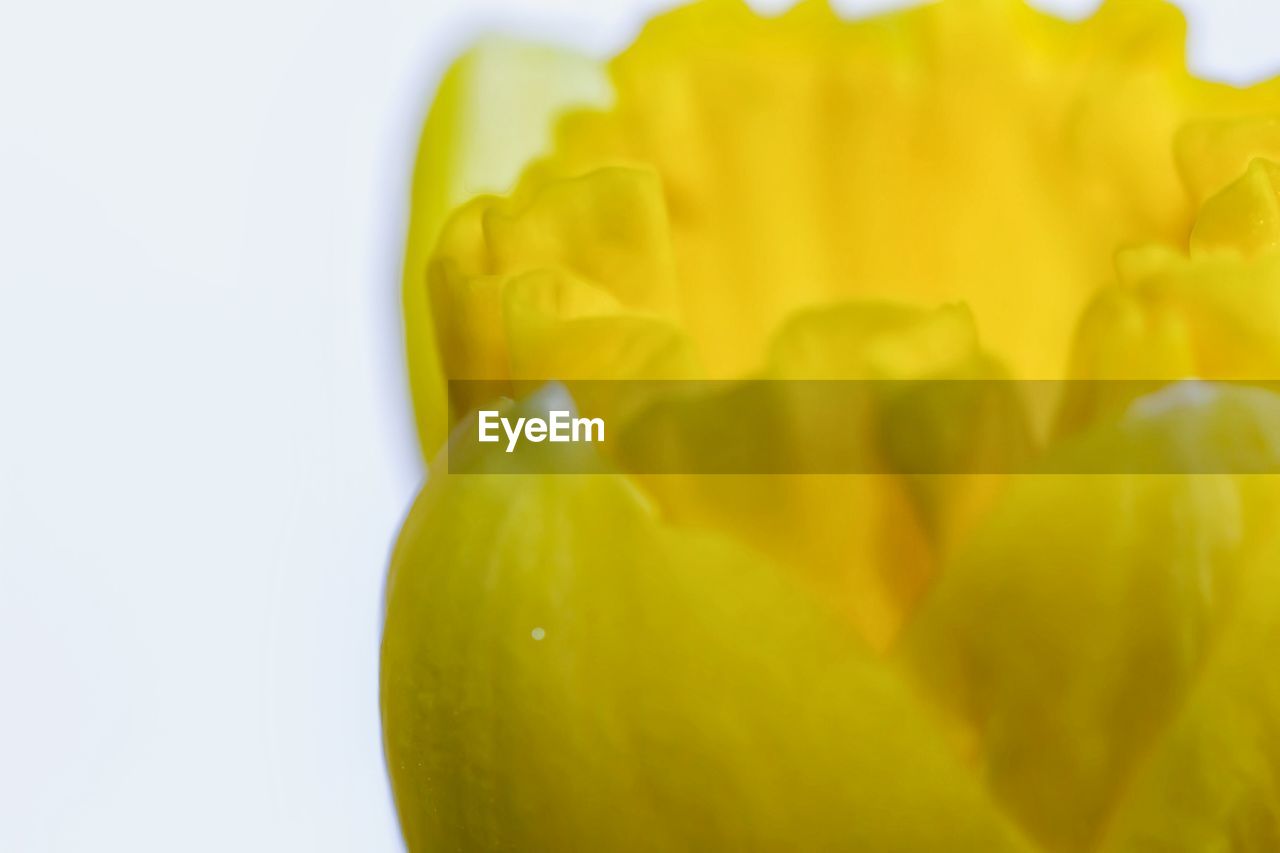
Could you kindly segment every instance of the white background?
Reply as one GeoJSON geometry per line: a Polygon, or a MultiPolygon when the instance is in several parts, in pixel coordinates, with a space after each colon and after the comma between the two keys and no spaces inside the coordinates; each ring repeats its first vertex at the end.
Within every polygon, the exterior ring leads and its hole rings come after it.
{"type": "MultiPolygon", "coordinates": [[[[383,574],[392,539],[421,479],[403,378],[398,290],[406,201],[416,137],[436,79],[448,59],[480,31],[501,30],[572,44],[602,55],[619,49],[660,0],[477,0],[451,5],[429,0],[228,0],[200,5],[163,0],[4,2],[0,9],[0,851],[393,851],[401,848],[384,774],[377,709],[377,654],[383,574]]],[[[1280,3],[1191,1],[1193,65],[1214,76],[1248,81],[1280,66],[1280,3]]],[[[1079,14],[1088,1],[1041,4],[1079,14]]]]}

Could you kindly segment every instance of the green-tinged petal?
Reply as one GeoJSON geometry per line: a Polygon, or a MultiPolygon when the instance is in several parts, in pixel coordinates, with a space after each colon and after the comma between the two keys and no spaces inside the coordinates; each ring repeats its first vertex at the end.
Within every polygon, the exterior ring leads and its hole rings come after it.
{"type": "Polygon", "coordinates": [[[383,652],[383,708],[388,760],[405,836],[412,850],[572,851],[851,850],[987,853],[1028,850],[948,749],[930,717],[899,678],[788,574],[726,539],[668,529],[633,486],[616,475],[552,476],[502,473],[501,451],[433,477],[410,514],[393,560],[383,652]]]}
{"type": "MultiPolygon", "coordinates": [[[[902,658],[954,722],[954,737],[1000,802],[1046,851],[1094,850],[1137,771],[1152,751],[1162,749],[1165,730],[1202,686],[1219,643],[1234,635],[1256,571],[1270,558],[1280,504],[1280,483],[1273,478],[1228,474],[1084,474],[1028,475],[1014,483],[968,545],[947,568],[915,616],[904,637],[902,658]]],[[[1140,401],[1119,424],[1088,434],[1062,451],[1057,470],[1079,471],[1125,465],[1125,455],[1152,465],[1152,452],[1162,453],[1168,470],[1275,470],[1280,463],[1280,399],[1262,390],[1186,385],[1140,401]]],[[[1243,693],[1265,703],[1275,701],[1275,683],[1261,645],[1237,661],[1242,668],[1228,676],[1243,693]]],[[[1224,739],[1258,746],[1274,757],[1280,741],[1227,713],[1217,720],[1224,739]]],[[[1117,850],[1263,850],[1226,846],[1122,847],[1117,850]]],[[[1233,782],[1226,764],[1209,801],[1229,795],[1233,782]]],[[[1250,787],[1250,795],[1265,803],[1269,789],[1250,787]]],[[[1265,639],[1246,627],[1249,643],[1265,639]]],[[[1230,832],[1230,821],[1213,824],[1230,832]]]]}
{"type": "Polygon", "coordinates": [[[599,62],[564,50],[495,39],[478,44],[455,62],[441,82],[423,131],[414,174],[404,273],[404,304],[408,367],[419,431],[426,456],[433,455],[447,432],[444,379],[436,344],[436,329],[426,291],[427,263],[443,223],[454,208],[479,193],[509,191],[528,161],[548,148],[556,116],[569,107],[604,106],[613,98],[603,66],[599,62]]]}

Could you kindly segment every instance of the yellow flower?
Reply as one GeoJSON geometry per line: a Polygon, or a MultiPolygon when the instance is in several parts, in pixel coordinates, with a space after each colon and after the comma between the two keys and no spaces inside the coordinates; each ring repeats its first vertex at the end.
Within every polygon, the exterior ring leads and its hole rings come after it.
{"type": "MultiPolygon", "coordinates": [[[[555,50],[493,41],[462,57],[445,78],[423,134],[404,279],[410,374],[430,479],[406,521],[388,578],[382,697],[388,765],[404,832],[411,850],[1277,851],[1280,842],[1280,606],[1280,480],[1231,472],[1280,467],[1280,399],[1267,387],[1179,384],[1139,398],[1137,385],[1094,380],[1275,379],[1280,370],[1280,82],[1236,90],[1188,75],[1181,17],[1157,0],[1109,0],[1090,20],[1068,24],[1009,0],[956,0],[850,23],[815,1],[768,19],[731,0],[704,0],[659,18],[608,67],[555,50]],[[898,474],[887,456],[875,475],[650,476],[625,470],[589,475],[515,474],[502,452],[442,455],[449,430],[475,430],[475,409],[505,395],[528,411],[582,379],[1075,379],[1057,411],[1028,414],[1035,443],[1050,438],[1047,469],[1111,474],[898,474]],[[1115,460],[1138,457],[1156,470],[1198,473],[1127,473],[1115,460]]],[[[1008,442],[965,452],[1014,453],[1021,419],[994,410],[1008,442]]],[[[823,451],[823,425],[804,423],[801,442],[823,451]]]]}

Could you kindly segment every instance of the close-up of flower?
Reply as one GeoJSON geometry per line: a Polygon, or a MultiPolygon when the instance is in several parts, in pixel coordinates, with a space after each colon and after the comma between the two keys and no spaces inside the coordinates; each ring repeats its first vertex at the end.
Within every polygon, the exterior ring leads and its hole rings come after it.
{"type": "Polygon", "coordinates": [[[0,853],[1280,853],[1280,400],[1280,1],[1245,0],[125,0],[0,5],[0,853]]]}
{"type": "Polygon", "coordinates": [[[402,294],[412,395],[428,478],[402,528],[388,576],[380,677],[384,745],[401,828],[410,851],[794,850],[1154,853],[1280,851],[1280,478],[1280,254],[1280,79],[1242,87],[1204,80],[1188,71],[1183,14],[1162,0],[1109,0],[1086,19],[1069,22],[1015,0],[949,0],[853,20],[814,0],[769,17],[736,0],[698,0],[652,19],[630,46],[608,61],[512,40],[483,40],[448,69],[435,95],[417,161],[402,294]],[[677,437],[724,429],[703,383],[921,383],[972,382],[1008,398],[973,422],[908,404],[834,424],[773,403],[796,452],[821,460],[853,444],[865,468],[655,473],[619,451],[585,448],[596,473],[531,472],[494,447],[459,446],[481,409],[596,408],[616,436],[656,435],[651,406],[666,404],[677,437]],[[932,442],[973,463],[961,471],[912,467],[932,442]],[[600,389],[649,382],[646,406],[626,405],[600,389]],[[880,439],[915,428],[901,453],[880,439]],[[1040,469],[1000,461],[1028,452],[1040,469]]]}

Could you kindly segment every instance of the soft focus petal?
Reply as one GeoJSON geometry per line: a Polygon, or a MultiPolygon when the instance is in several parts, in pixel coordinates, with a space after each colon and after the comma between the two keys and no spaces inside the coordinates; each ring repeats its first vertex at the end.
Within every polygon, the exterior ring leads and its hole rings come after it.
{"type": "Polygon", "coordinates": [[[833,300],[883,298],[929,306],[960,300],[971,306],[992,349],[1007,357],[1017,375],[1056,377],[1063,372],[1071,323],[1094,289],[1110,277],[1112,254],[1120,245],[1149,241],[1184,243],[1194,214],[1171,141],[1184,123],[1280,111],[1280,86],[1238,90],[1194,80],[1184,68],[1184,25],[1174,7],[1150,0],[1113,0],[1083,24],[1066,23],[1009,0],[940,3],[853,23],[840,21],[822,2],[806,2],[777,19],[762,19],[737,0],[708,0],[660,17],[611,66],[618,102],[609,112],[575,115],[563,123],[556,155],[539,167],[541,180],[563,179],[618,161],[647,164],[661,175],[681,289],[682,316],[713,376],[733,376],[753,369],[774,328],[795,310],[833,300]]]}
{"type": "MultiPolygon", "coordinates": [[[[1280,631],[1275,567],[1280,481],[1238,473],[1067,475],[1081,470],[1275,471],[1280,464],[1280,400],[1261,389],[1186,383],[1137,400],[1137,384],[1073,383],[1057,422],[1010,390],[947,406],[920,381],[1014,377],[1276,379],[1280,355],[1280,81],[1239,89],[1197,81],[1185,69],[1185,27],[1175,8],[1157,0],[1109,0],[1086,22],[1061,22],[1014,0],[954,0],[850,23],[816,0],[766,20],[737,0],[703,0],[654,20],[603,77],[592,62],[530,48],[477,53],[450,72],[428,122],[417,177],[405,288],[411,372],[425,448],[434,452],[444,435],[444,379],[481,380],[451,388],[455,428],[498,395],[522,398],[553,380],[628,379],[905,380],[912,386],[844,419],[801,418],[794,382],[747,384],[735,412],[757,411],[798,458],[849,447],[875,474],[860,476],[625,476],[627,456],[590,457],[592,476],[521,475],[502,451],[439,462],[405,525],[389,581],[382,692],[389,766],[411,849],[584,850],[1155,851],[1274,851],[1280,834],[1280,689],[1266,658],[1280,631]],[[1046,433],[1059,443],[1038,475],[928,477],[931,462],[961,460],[958,470],[1006,470],[1046,433]]],[[[711,384],[706,393],[651,400],[609,421],[627,440],[666,430],[653,452],[685,453],[728,429],[711,384]]]]}
{"type": "MultiPolygon", "coordinates": [[[[881,299],[929,307],[960,301],[972,309],[987,346],[1018,376],[1061,377],[1075,320],[1098,287],[1111,279],[1116,248],[1132,244],[1187,245],[1199,203],[1239,174],[1228,170],[1275,149],[1280,83],[1237,89],[1196,80],[1184,68],[1184,24],[1176,9],[1157,0],[1111,0],[1086,22],[1068,24],[1013,0],[958,0],[855,22],[841,21],[819,0],[806,1],[779,18],[762,19],[737,0],[706,0],[660,17],[609,67],[617,102],[607,110],[571,112],[561,119],[554,152],[531,166],[510,200],[483,199],[458,214],[433,255],[432,312],[446,377],[507,379],[510,374],[507,334],[495,309],[509,280],[534,268],[563,274],[616,297],[593,314],[650,312],[686,331],[690,361],[718,378],[758,371],[775,330],[797,312],[829,303],[881,299]]],[[[436,341],[410,332],[410,349],[433,360],[436,341]]],[[[488,88],[453,86],[462,104],[490,97],[488,88]]],[[[513,140],[521,134],[506,128],[490,135],[513,140]]],[[[419,410],[439,402],[420,393],[419,410]]],[[[1202,224],[1200,237],[1220,241],[1202,224]]]]}
{"type": "Polygon", "coordinates": [[[436,321],[430,310],[426,286],[427,263],[443,223],[454,208],[479,193],[511,190],[527,162],[547,147],[555,117],[566,108],[608,104],[611,94],[602,66],[595,61],[566,51],[493,39],[478,45],[454,63],[440,84],[422,134],[413,181],[403,287],[408,366],[420,436],[427,456],[434,453],[447,432],[444,378],[436,343],[436,321]]]}
{"type": "MultiPolygon", "coordinates": [[[[685,378],[700,373],[694,347],[676,321],[676,287],[667,220],[658,178],[650,169],[611,167],[544,186],[526,180],[510,198],[483,196],[462,207],[445,226],[427,272],[432,312],[450,320],[438,328],[438,347],[446,376],[453,379],[492,380],[498,388],[514,389],[517,380],[685,378]]],[[[457,413],[465,413],[482,399],[454,400],[457,413]]]]}
{"type": "MultiPolygon", "coordinates": [[[[1094,850],[1138,770],[1154,754],[1171,753],[1170,762],[1193,760],[1179,752],[1194,745],[1165,743],[1166,731],[1204,688],[1235,690],[1213,722],[1236,753],[1208,756],[1184,784],[1204,787],[1205,801],[1196,805],[1200,830],[1231,834],[1234,820],[1211,812],[1219,802],[1260,809],[1280,768],[1278,732],[1254,728],[1263,717],[1241,717],[1236,704],[1263,703],[1256,714],[1273,707],[1277,687],[1266,659],[1269,638],[1254,622],[1249,597],[1274,588],[1275,518],[1280,508],[1280,482],[1268,477],[1213,475],[1026,476],[1009,491],[973,539],[942,576],[911,623],[902,655],[933,697],[953,715],[956,742],[1010,813],[1046,850],[1094,850]],[[1234,644],[1233,658],[1217,673],[1219,645],[1234,644]],[[1232,762],[1247,761],[1250,781],[1232,778],[1232,762]]],[[[1175,387],[1139,404],[1121,423],[1081,438],[1061,453],[1075,455],[1073,469],[1122,454],[1164,454],[1170,463],[1203,463],[1208,470],[1233,470],[1242,453],[1269,471],[1280,462],[1280,398],[1262,391],[1226,387],[1186,393],[1175,387]]],[[[1205,846],[1120,846],[1118,850],[1270,850],[1256,841],[1280,830],[1273,811],[1238,818],[1271,821],[1246,828],[1253,843],[1233,847],[1222,834],[1205,846]]],[[[1190,792],[1177,779],[1151,780],[1146,799],[1190,792]]],[[[1155,821],[1146,801],[1127,822],[1155,821]]],[[[1262,609],[1274,630],[1275,602],[1262,609]]],[[[1147,825],[1128,827],[1124,832],[1153,832],[1147,825]]]]}
{"type": "Polygon", "coordinates": [[[1235,252],[1249,258],[1271,251],[1280,250],[1280,164],[1260,158],[1253,161],[1244,176],[1207,201],[1201,211],[1191,235],[1190,246],[1193,255],[1221,252],[1235,252]]]}
{"type": "Polygon", "coordinates": [[[1221,379],[1273,379],[1280,375],[1280,165],[1256,158],[1243,176],[1206,200],[1190,238],[1189,251],[1149,246],[1120,254],[1119,284],[1098,294],[1077,330],[1073,373],[1083,379],[1203,377],[1221,379]]]}
{"type": "Polygon", "coordinates": [[[1280,674],[1274,658],[1280,642],[1280,554],[1274,542],[1244,566],[1233,601],[1228,604],[1228,623],[1212,638],[1199,671],[1175,713],[1159,728],[1156,743],[1143,755],[1109,821],[1103,853],[1156,850],[1179,853],[1219,850],[1253,853],[1280,850],[1280,674]]]}
{"type": "Polygon", "coordinates": [[[1237,179],[1255,159],[1262,158],[1280,162],[1280,114],[1194,121],[1181,128],[1175,140],[1175,151],[1180,171],[1196,203],[1201,203],[1237,179]]]}
{"type": "MultiPolygon", "coordinates": [[[[874,648],[888,648],[905,616],[933,575],[940,559],[997,488],[996,477],[905,477],[885,445],[885,436],[903,436],[911,425],[963,427],[959,424],[940,425],[908,400],[889,400],[869,413],[832,412],[818,418],[808,396],[815,393],[809,386],[767,383],[747,389],[757,397],[742,399],[733,409],[732,424],[726,423],[727,406],[719,400],[660,411],[693,436],[707,435],[707,428],[757,430],[776,422],[788,435],[787,454],[828,454],[831,447],[860,445],[869,475],[658,476],[639,478],[670,521],[681,525],[725,531],[813,581],[824,596],[847,614],[874,648]],[[789,389],[800,398],[792,406],[786,397],[789,389]]],[[[999,374],[979,347],[971,314],[959,306],[932,311],[880,303],[850,303],[807,312],[792,319],[774,338],[763,375],[766,379],[916,380],[950,378],[989,378],[999,374]]],[[[650,417],[627,425],[644,442],[678,450],[684,448],[650,417]]],[[[1013,411],[981,415],[1009,422],[1004,452],[1017,453],[1020,431],[1013,411]]]]}
{"type": "Polygon", "coordinates": [[[724,538],[668,530],[627,480],[609,474],[565,477],[459,471],[500,471],[505,457],[501,452],[433,477],[408,519],[393,561],[383,655],[383,705],[389,768],[410,849],[553,851],[732,850],[1027,851],[951,752],[926,711],[894,673],[786,573],[724,538]]]}

